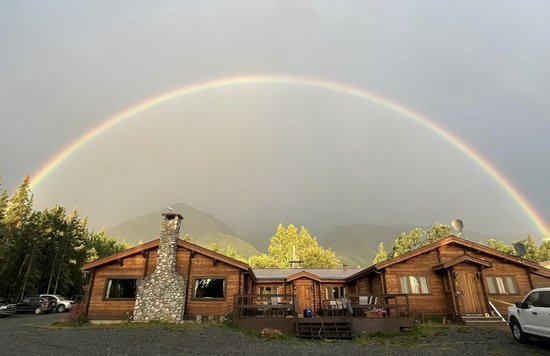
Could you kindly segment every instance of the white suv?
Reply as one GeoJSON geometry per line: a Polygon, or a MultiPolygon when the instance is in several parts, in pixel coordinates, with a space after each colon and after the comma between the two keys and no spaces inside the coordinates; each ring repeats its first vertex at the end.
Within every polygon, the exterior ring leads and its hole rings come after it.
{"type": "Polygon", "coordinates": [[[519,342],[523,343],[528,341],[530,335],[550,338],[550,288],[539,288],[531,291],[522,302],[516,302],[515,305],[508,308],[508,321],[511,328],[514,339],[519,342]]]}
{"type": "Polygon", "coordinates": [[[75,302],[71,300],[68,300],[63,297],[59,295],[49,294],[41,294],[40,297],[48,297],[55,298],[57,303],[56,308],[55,310],[60,313],[68,310],[75,305],[75,302]]]}

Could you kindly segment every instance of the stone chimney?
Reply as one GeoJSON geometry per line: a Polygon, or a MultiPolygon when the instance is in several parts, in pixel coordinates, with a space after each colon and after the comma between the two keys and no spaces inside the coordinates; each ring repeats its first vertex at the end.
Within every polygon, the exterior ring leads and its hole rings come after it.
{"type": "Polygon", "coordinates": [[[161,225],[159,241],[159,246],[157,250],[157,262],[156,267],[153,273],[142,280],[138,282],[134,310],[134,321],[149,321],[153,320],[170,321],[179,321],[183,320],[183,314],[185,309],[187,280],[176,271],[177,241],[183,216],[179,213],[171,212],[162,214],[163,217],[161,225]]]}

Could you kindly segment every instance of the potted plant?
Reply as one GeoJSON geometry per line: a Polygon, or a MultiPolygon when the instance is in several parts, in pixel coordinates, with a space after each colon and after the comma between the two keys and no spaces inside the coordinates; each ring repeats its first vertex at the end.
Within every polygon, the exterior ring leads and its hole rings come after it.
{"type": "Polygon", "coordinates": [[[387,312],[386,309],[382,308],[373,308],[375,309],[368,310],[367,313],[367,317],[374,318],[381,318],[387,316],[387,312]]]}

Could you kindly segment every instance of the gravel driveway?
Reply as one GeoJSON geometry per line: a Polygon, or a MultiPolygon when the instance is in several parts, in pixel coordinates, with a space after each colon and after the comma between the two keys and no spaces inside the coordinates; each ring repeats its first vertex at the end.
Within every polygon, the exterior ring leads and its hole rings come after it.
{"type": "Polygon", "coordinates": [[[422,338],[413,346],[400,346],[390,342],[383,344],[384,338],[374,344],[349,341],[303,341],[294,339],[278,340],[265,340],[228,328],[215,326],[184,329],[170,326],[124,327],[116,326],[104,327],[57,328],[49,326],[51,322],[63,316],[58,314],[42,315],[17,315],[0,319],[0,353],[4,355],[26,355],[30,354],[49,355],[108,355],[133,354],[171,355],[182,354],[209,355],[358,355],[370,354],[407,355],[478,355],[482,354],[497,355],[517,355],[550,354],[550,340],[533,340],[532,344],[526,345],[516,344],[507,328],[451,327],[439,327],[433,336],[422,338]]]}

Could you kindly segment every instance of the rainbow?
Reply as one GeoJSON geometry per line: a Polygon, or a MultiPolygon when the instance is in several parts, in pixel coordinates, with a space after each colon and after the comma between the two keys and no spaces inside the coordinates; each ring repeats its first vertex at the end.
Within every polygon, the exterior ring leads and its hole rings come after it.
{"type": "Polygon", "coordinates": [[[550,236],[548,225],[532,205],[512,183],[494,166],[480,154],[467,144],[454,135],[424,116],[398,103],[379,95],[360,88],[345,84],[303,77],[291,76],[255,75],[251,76],[241,76],[219,79],[188,85],[147,99],[130,108],[107,119],[100,124],[83,135],[64,148],[34,174],[30,184],[31,189],[35,188],[54,170],[80,148],[102,133],[137,114],[176,98],[220,88],[256,84],[273,84],[296,85],[314,87],[346,94],[365,99],[399,113],[430,130],[457,148],[470,158],[504,189],[516,202],[544,236],[550,236]]]}

